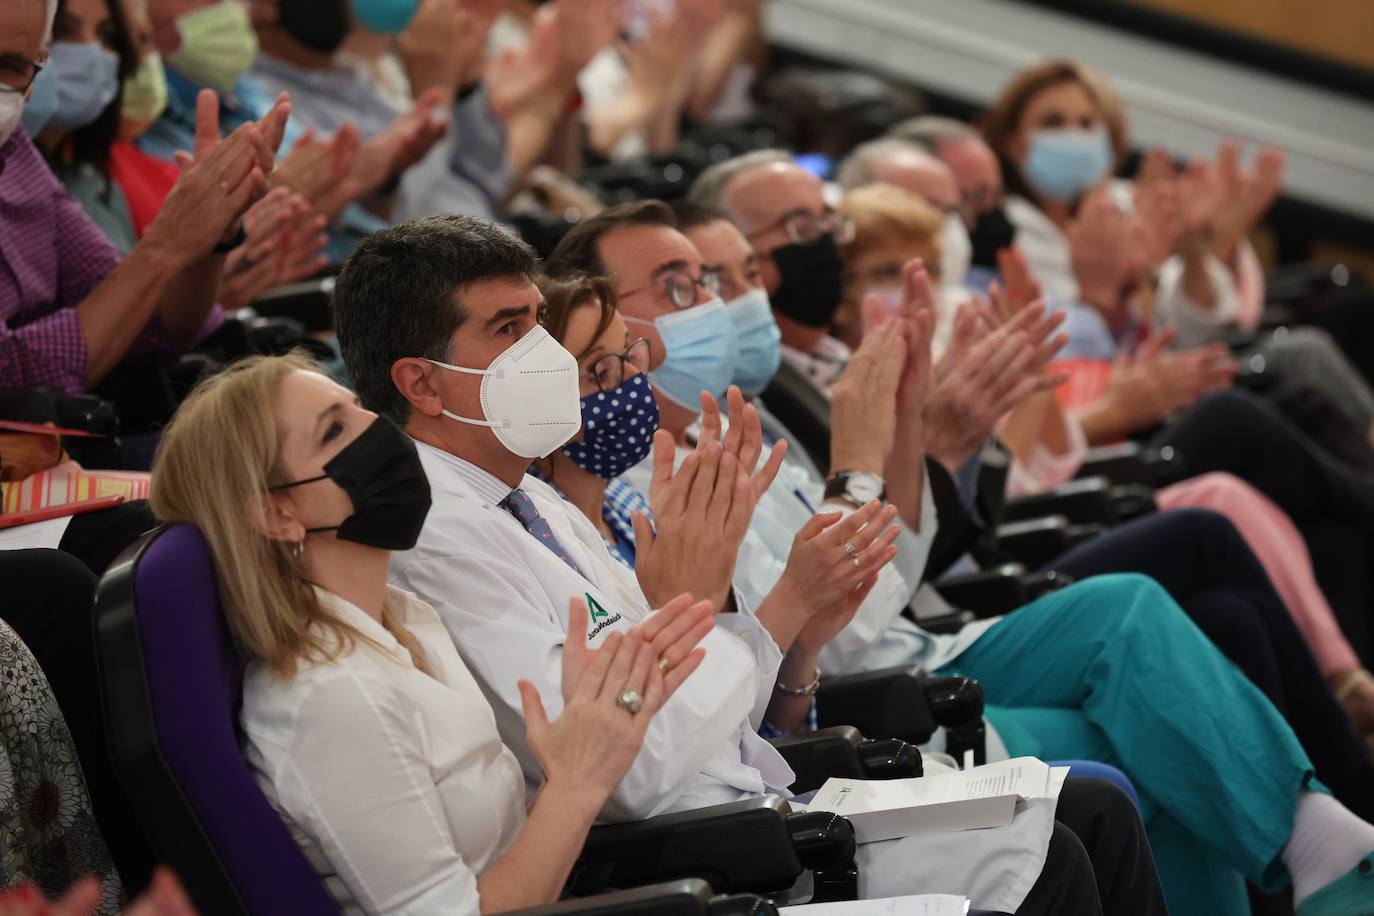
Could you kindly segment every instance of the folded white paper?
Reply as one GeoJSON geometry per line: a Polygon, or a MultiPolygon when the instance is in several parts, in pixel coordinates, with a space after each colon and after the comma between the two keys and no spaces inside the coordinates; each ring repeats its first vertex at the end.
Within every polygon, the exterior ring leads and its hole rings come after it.
{"type": "Polygon", "coordinates": [[[808,805],[810,811],[829,811],[845,817],[853,824],[858,842],[866,843],[925,833],[1001,827],[1011,823],[1020,798],[1057,798],[1063,779],[1067,768],[1052,768],[1036,758],[1024,756],[962,771],[935,774],[919,778],[883,781],[828,779],[808,805]]]}
{"type": "Polygon", "coordinates": [[[970,908],[970,902],[967,897],[947,895],[916,895],[878,899],[801,905],[781,907],[781,911],[796,916],[966,916],[970,908]]]}

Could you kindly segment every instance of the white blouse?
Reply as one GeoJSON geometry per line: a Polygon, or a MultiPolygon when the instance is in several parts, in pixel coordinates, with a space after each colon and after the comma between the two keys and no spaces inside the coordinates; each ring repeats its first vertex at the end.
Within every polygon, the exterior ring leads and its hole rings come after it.
{"type": "Polygon", "coordinates": [[[432,676],[416,668],[408,651],[380,624],[356,606],[317,588],[324,605],[377,644],[359,641],[344,656],[325,664],[302,663],[294,677],[284,681],[261,664],[251,664],[245,678],[241,721],[247,737],[246,755],[263,789],[344,913],[479,913],[476,877],[509,849],[524,822],[524,781],[516,759],[500,740],[491,708],[456,652],[434,609],[405,591],[389,587],[387,600],[423,652],[432,676]]]}

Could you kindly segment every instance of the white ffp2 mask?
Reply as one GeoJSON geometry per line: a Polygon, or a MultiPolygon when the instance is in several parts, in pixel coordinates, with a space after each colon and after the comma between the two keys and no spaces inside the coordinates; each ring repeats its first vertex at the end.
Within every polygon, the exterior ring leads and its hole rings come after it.
{"type": "Polygon", "coordinates": [[[581,412],[577,360],[540,326],[536,326],[492,362],[487,369],[473,369],[431,360],[426,361],[450,371],[483,376],[480,396],[484,419],[480,420],[460,416],[444,409],[444,416],[466,424],[489,427],[506,449],[523,458],[543,458],[567,443],[581,428],[581,412]]]}

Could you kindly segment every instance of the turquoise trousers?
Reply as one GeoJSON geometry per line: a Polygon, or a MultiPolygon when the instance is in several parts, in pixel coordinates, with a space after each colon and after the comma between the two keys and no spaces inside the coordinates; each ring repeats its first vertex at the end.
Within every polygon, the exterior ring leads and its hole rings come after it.
{"type": "Polygon", "coordinates": [[[1305,788],[1317,788],[1311,763],[1279,712],[1208,640],[1160,586],[1144,575],[1095,576],[1042,598],[1004,618],[942,671],[975,677],[984,689],[989,716],[1013,756],[1090,759],[1117,766],[1134,782],[1171,913],[1184,916],[1244,916],[1249,913],[1243,878],[1271,892],[1289,880],[1278,857],[1291,833],[1297,796],[1305,788]]]}

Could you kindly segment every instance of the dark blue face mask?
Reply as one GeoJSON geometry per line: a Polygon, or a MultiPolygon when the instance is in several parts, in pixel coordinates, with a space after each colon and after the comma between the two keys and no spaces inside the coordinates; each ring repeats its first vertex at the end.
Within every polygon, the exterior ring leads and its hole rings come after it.
{"type": "Polygon", "coordinates": [[[582,438],[563,447],[562,452],[579,468],[602,478],[611,479],[619,476],[648,456],[652,448],[652,439],[659,426],[659,408],[647,375],[640,373],[629,378],[612,391],[593,393],[581,399],[582,438]]]}

